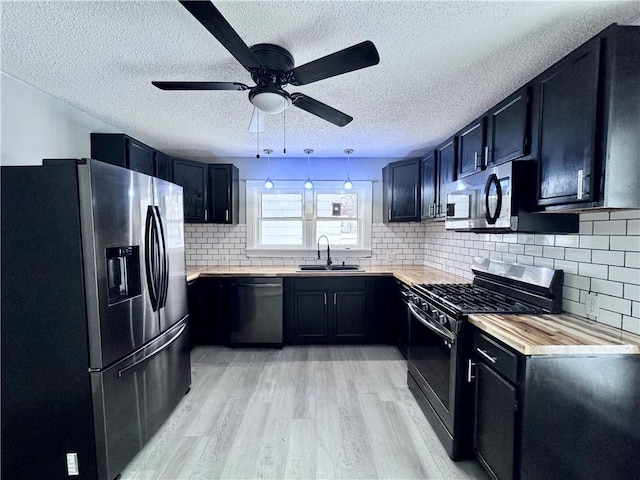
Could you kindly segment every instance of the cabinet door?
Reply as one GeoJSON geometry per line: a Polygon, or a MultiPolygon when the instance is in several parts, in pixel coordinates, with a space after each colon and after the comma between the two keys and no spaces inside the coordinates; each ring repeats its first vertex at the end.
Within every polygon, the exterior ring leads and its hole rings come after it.
{"type": "Polygon", "coordinates": [[[437,150],[437,162],[438,182],[436,208],[436,217],[444,217],[446,213],[446,186],[456,180],[455,171],[456,173],[456,149],[457,145],[455,136],[442,145],[437,150]]]}
{"type": "Polygon", "coordinates": [[[458,178],[460,178],[480,170],[484,167],[484,163],[486,154],[485,147],[485,118],[482,117],[462,130],[459,136],[458,159],[458,178]]]}
{"type": "Polygon", "coordinates": [[[331,293],[333,300],[333,330],[336,343],[364,343],[366,339],[366,291],[335,291],[331,293]]]}
{"type": "Polygon", "coordinates": [[[512,479],[514,474],[514,456],[516,393],[515,388],[507,382],[482,362],[478,362],[476,371],[475,398],[474,449],[478,458],[483,465],[490,470],[497,479],[502,480],[512,479]]]}
{"type": "Polygon", "coordinates": [[[239,202],[238,190],[239,186],[239,180],[238,169],[234,165],[226,164],[209,164],[209,202],[210,214],[209,221],[215,223],[238,224],[239,202]]]}
{"type": "Polygon", "coordinates": [[[172,161],[172,176],[173,182],[183,187],[184,215],[184,219],[185,223],[200,223],[207,220],[207,211],[206,207],[207,201],[207,164],[174,158],[172,161]]]}
{"type": "Polygon", "coordinates": [[[128,146],[128,168],[134,171],[146,174],[151,176],[155,176],[154,152],[151,148],[132,139],[129,139],[128,146]]]}
{"type": "Polygon", "coordinates": [[[599,40],[590,43],[552,69],[539,81],[540,109],[539,166],[539,182],[538,203],[543,206],[567,203],[592,201],[594,163],[600,45],[599,40]]]}
{"type": "Polygon", "coordinates": [[[435,210],[436,204],[436,199],[437,173],[435,151],[432,151],[422,159],[421,174],[422,178],[421,187],[421,218],[422,220],[434,218],[436,214],[435,210]]]}
{"type": "Polygon", "coordinates": [[[154,157],[155,169],[155,175],[156,177],[164,180],[171,181],[171,157],[163,153],[164,152],[155,151],[154,157]]]}
{"type": "Polygon", "coordinates": [[[487,146],[488,144],[488,165],[495,165],[518,158],[527,154],[529,145],[529,99],[528,90],[526,86],[495,107],[488,115],[487,146]]]}
{"type": "Polygon", "coordinates": [[[293,332],[293,342],[297,344],[315,344],[328,343],[330,338],[328,315],[328,297],[329,293],[326,291],[304,291],[294,293],[293,332]]]}
{"type": "Polygon", "coordinates": [[[390,165],[389,178],[390,176],[390,189],[391,199],[389,207],[389,221],[395,222],[420,221],[420,159],[413,159],[405,161],[395,162],[390,165]]]}

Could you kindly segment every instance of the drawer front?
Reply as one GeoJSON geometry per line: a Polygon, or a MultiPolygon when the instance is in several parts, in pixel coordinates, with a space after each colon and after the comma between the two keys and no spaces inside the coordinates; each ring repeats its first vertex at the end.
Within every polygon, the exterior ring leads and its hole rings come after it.
{"type": "Polygon", "coordinates": [[[518,359],[517,354],[511,351],[490,338],[476,331],[473,338],[473,355],[505,377],[515,384],[517,380],[517,365],[518,359]]]}

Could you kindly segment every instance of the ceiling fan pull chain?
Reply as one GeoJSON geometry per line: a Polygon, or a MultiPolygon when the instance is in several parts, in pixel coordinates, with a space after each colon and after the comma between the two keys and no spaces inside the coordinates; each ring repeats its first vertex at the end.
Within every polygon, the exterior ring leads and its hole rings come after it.
{"type": "Polygon", "coordinates": [[[256,117],[257,129],[257,133],[256,131],[257,137],[257,150],[256,158],[259,159],[260,157],[259,150],[260,152],[259,138],[260,128],[260,124],[259,120],[260,118],[259,113],[256,117]]]}
{"type": "MultiPolygon", "coordinates": [[[[283,112],[283,154],[286,154],[286,109],[284,109],[283,112]]],[[[284,104],[284,100],[283,98],[283,102],[284,104]]]]}

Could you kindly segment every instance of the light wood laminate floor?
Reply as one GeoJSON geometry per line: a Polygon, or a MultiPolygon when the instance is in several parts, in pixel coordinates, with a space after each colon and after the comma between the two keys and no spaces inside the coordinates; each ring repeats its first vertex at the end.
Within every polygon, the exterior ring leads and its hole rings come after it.
{"type": "Polygon", "coordinates": [[[307,346],[285,348],[281,350],[198,347],[192,351],[192,388],[160,430],[122,473],[122,480],[145,479],[295,479],[487,479],[476,461],[451,462],[406,386],[406,362],[394,346],[307,346]]]}

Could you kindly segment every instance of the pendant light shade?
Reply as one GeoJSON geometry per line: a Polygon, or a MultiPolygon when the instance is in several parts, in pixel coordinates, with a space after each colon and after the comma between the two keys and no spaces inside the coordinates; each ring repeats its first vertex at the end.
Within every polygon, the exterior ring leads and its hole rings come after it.
{"type": "Polygon", "coordinates": [[[353,153],[353,149],[345,149],[344,152],[347,156],[347,178],[343,185],[343,189],[349,190],[353,188],[353,185],[350,179],[350,162],[349,158],[352,153],[353,153]]]}
{"type": "Polygon", "coordinates": [[[307,179],[304,184],[304,188],[308,190],[309,190],[313,189],[314,185],[310,178],[310,156],[313,152],[313,150],[311,149],[305,149],[304,152],[307,156],[308,175],[307,179]]]}
{"type": "Polygon", "coordinates": [[[264,149],[263,151],[267,156],[268,165],[267,178],[264,183],[264,188],[269,189],[273,189],[274,185],[270,178],[270,156],[273,152],[273,150],[269,149],[264,149]]]}

